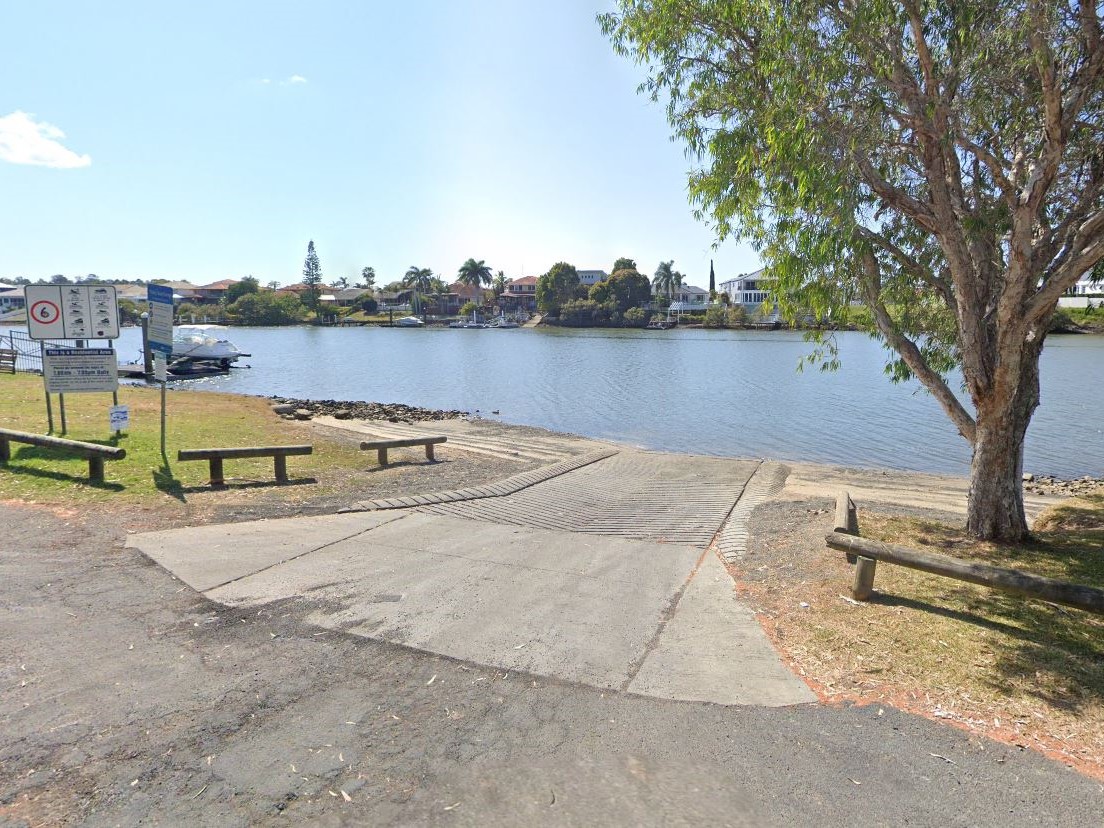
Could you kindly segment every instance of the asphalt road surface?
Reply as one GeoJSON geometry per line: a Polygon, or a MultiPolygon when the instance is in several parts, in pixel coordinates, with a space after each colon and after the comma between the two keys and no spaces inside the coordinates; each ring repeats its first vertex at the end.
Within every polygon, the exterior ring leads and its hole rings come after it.
{"type": "Polygon", "coordinates": [[[0,505],[0,821],[2,825],[81,823],[94,825],[175,824],[202,825],[413,823],[472,825],[556,824],[1099,825],[1103,786],[1039,755],[998,744],[885,707],[833,708],[816,705],[770,708],[659,700],[482,666],[317,627],[304,620],[309,611],[294,599],[234,609],[212,603],[130,548],[118,529],[25,506],[0,505]]]}

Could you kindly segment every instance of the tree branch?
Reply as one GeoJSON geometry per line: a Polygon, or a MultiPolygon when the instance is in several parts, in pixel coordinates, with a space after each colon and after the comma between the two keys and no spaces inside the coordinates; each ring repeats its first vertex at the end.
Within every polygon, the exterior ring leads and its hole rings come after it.
{"type": "Polygon", "coordinates": [[[976,423],[940,375],[930,368],[916,344],[897,330],[881,298],[881,281],[879,265],[873,251],[868,248],[862,251],[863,275],[861,285],[867,304],[873,312],[877,328],[887,342],[902,358],[911,371],[936,398],[964,438],[972,445],[976,438],[976,423]]]}

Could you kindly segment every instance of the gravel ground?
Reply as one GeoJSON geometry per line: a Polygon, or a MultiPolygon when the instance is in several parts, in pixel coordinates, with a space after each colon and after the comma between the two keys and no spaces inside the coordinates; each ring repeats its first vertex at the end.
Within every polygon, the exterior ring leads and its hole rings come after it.
{"type": "Polygon", "coordinates": [[[305,622],[310,597],[243,613],[211,604],[124,544],[125,532],[116,521],[22,505],[0,504],[0,738],[0,825],[176,825],[357,824],[597,824],[860,825],[883,824],[1060,825],[1097,823],[1104,796],[1101,787],[1053,762],[884,707],[733,708],[652,700],[502,672],[321,630],[305,622]]]}

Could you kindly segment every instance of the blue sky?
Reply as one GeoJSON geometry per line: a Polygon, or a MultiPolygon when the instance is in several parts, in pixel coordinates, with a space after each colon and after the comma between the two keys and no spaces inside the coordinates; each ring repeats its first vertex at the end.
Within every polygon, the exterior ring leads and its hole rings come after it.
{"type": "Polygon", "coordinates": [[[504,0],[460,2],[147,2],[3,3],[0,24],[5,33],[0,68],[0,277],[98,274],[102,277],[187,279],[199,283],[253,274],[262,281],[297,282],[308,240],[315,240],[327,282],[375,266],[381,284],[399,278],[409,265],[428,267],[450,280],[464,259],[475,256],[511,277],[542,273],[557,260],[608,270],[616,256],[632,256],[649,275],[661,259],[671,259],[692,283],[706,287],[711,256],[720,280],[759,266],[753,250],[731,241],[713,250],[714,234],[693,218],[686,197],[687,158],[672,141],[662,107],[635,93],[643,70],[615,55],[594,21],[604,2],[504,0]]]}

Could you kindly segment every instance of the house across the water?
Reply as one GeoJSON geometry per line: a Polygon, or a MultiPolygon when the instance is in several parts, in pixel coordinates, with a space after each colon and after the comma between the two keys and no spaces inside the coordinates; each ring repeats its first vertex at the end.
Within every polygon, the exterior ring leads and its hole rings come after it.
{"type": "Polygon", "coordinates": [[[537,276],[529,276],[511,280],[506,285],[504,292],[498,297],[499,306],[508,311],[526,310],[524,311],[535,312],[537,308],[536,297],[537,276]]]}
{"type": "Polygon", "coordinates": [[[728,294],[731,304],[743,306],[749,322],[779,322],[781,317],[777,304],[771,297],[772,281],[766,277],[764,268],[750,273],[740,275],[733,279],[722,281],[719,286],[721,291],[728,294]]]}

